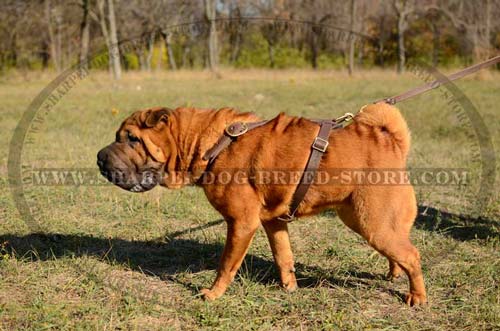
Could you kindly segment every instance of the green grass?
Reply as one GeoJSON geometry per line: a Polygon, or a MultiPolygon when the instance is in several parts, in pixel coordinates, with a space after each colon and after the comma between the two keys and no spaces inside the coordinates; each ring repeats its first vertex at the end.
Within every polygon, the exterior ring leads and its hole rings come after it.
{"type": "MultiPolygon", "coordinates": [[[[434,91],[399,105],[412,131],[411,167],[445,167],[466,168],[472,177],[468,186],[416,186],[421,211],[411,237],[421,253],[424,272],[430,302],[426,307],[408,308],[400,301],[407,288],[407,277],[392,283],[383,280],[388,268],[386,260],[373,251],[361,238],[354,234],[331,212],[294,222],[290,228],[301,289],[293,294],[284,293],[278,286],[278,277],[264,233],[259,231],[235,282],[220,300],[208,304],[198,297],[198,290],[211,285],[224,242],[225,226],[199,189],[192,186],[176,192],[158,188],[143,194],[132,194],[111,186],[43,187],[27,186],[28,201],[37,211],[41,233],[36,233],[24,223],[16,209],[8,187],[7,166],[8,143],[15,127],[29,103],[49,81],[46,76],[28,77],[0,80],[0,137],[3,142],[0,152],[0,327],[6,330],[85,329],[111,330],[116,329],[318,329],[491,330],[500,328],[499,178],[495,182],[482,210],[477,203],[481,165],[473,156],[467,125],[462,125],[441,92],[434,91]]],[[[105,74],[94,74],[76,86],[49,114],[33,144],[23,149],[23,164],[39,167],[95,167],[95,152],[111,141],[120,122],[132,111],[154,105],[212,107],[233,106],[269,118],[280,112],[318,118],[336,117],[381,97],[397,94],[423,82],[410,74],[399,77],[391,73],[369,72],[354,78],[333,72],[314,73],[298,71],[223,72],[223,79],[212,79],[207,73],[189,72],[172,75],[127,75],[120,83],[113,83],[105,74]],[[120,111],[113,116],[112,108],[120,111]]],[[[487,126],[496,149],[500,149],[500,75],[466,80],[456,83],[478,109],[487,126]]]]}

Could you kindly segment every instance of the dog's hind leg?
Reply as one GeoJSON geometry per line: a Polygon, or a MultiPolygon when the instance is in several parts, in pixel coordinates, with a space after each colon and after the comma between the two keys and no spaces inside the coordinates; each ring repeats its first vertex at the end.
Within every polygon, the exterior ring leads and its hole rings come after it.
{"type": "MultiPolygon", "coordinates": [[[[361,225],[360,218],[357,214],[352,203],[351,197],[350,200],[343,204],[336,207],[336,211],[341,220],[350,228],[357,233],[361,235],[362,228],[361,225]]],[[[399,277],[403,271],[396,261],[392,260],[388,258],[389,264],[389,271],[387,275],[387,279],[392,280],[399,277]]]]}
{"type": "Polygon", "coordinates": [[[407,238],[398,238],[396,234],[392,232],[390,241],[387,241],[387,238],[382,238],[377,236],[373,237],[370,243],[375,249],[388,258],[397,262],[409,277],[410,285],[410,290],[405,299],[406,303],[411,306],[426,303],[426,294],[420,262],[420,255],[418,251],[407,238]]]}
{"type": "Polygon", "coordinates": [[[267,234],[273,254],[275,262],[279,270],[282,285],[286,291],[291,292],[297,289],[297,283],[295,275],[293,256],[289,236],[287,223],[275,219],[267,222],[263,222],[263,226],[267,234]]]}
{"type": "Polygon", "coordinates": [[[394,261],[388,258],[389,264],[389,271],[386,277],[389,281],[393,281],[395,279],[400,277],[403,272],[402,268],[394,261]]]}
{"type": "MultiPolygon", "coordinates": [[[[405,300],[409,306],[426,303],[426,293],[421,266],[419,252],[410,241],[409,236],[417,211],[414,191],[411,186],[401,186],[389,187],[379,186],[369,188],[369,191],[362,192],[358,198],[362,201],[362,211],[364,215],[362,234],[374,248],[391,261],[395,262],[409,276],[410,288],[405,300]]],[[[355,209],[359,209],[359,202],[355,200],[355,209]]]]}
{"type": "MultiPolygon", "coordinates": [[[[362,235],[362,226],[361,222],[360,217],[357,213],[352,203],[352,199],[351,197],[343,204],[339,205],[335,208],[337,213],[340,218],[347,226],[358,234],[362,235]]],[[[399,277],[403,271],[396,261],[392,260],[388,258],[389,264],[389,271],[387,274],[387,279],[392,280],[399,277]]]]}
{"type": "Polygon", "coordinates": [[[411,243],[409,239],[409,233],[416,214],[416,205],[413,190],[410,186],[388,187],[372,187],[359,188],[353,193],[348,202],[337,208],[337,212],[346,225],[364,237],[368,243],[388,259],[390,264],[390,275],[397,274],[400,268],[408,275],[410,282],[410,290],[406,297],[406,303],[410,305],[426,303],[426,293],[421,269],[419,252],[411,243]]]}
{"type": "MultiPolygon", "coordinates": [[[[339,205],[335,208],[337,213],[340,218],[347,226],[358,234],[362,235],[362,226],[360,218],[354,207],[351,196],[347,201],[341,205],[339,205]]],[[[389,264],[389,271],[387,274],[387,279],[392,280],[399,277],[403,271],[396,261],[392,260],[388,258],[389,264]]]]}

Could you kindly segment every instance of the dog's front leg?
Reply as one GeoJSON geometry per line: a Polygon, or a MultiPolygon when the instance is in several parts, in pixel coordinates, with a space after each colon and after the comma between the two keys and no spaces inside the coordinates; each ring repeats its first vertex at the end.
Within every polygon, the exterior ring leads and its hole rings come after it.
{"type": "Polygon", "coordinates": [[[279,270],[282,285],[285,290],[289,292],[292,292],[297,289],[297,284],[292,251],[289,236],[287,223],[276,219],[262,223],[263,225],[268,237],[273,254],[275,262],[279,270]]]}
{"type": "Polygon", "coordinates": [[[216,279],[211,289],[203,289],[201,292],[206,300],[213,300],[218,298],[223,295],[229,285],[233,280],[245,256],[256,231],[260,225],[260,221],[258,217],[250,218],[247,216],[240,218],[227,221],[227,237],[225,247],[222,256],[216,279]]]}

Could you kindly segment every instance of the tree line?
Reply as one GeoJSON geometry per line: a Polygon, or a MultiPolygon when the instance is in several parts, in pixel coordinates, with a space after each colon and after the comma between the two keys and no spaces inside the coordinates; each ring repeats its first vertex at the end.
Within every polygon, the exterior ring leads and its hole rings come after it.
{"type": "Polygon", "coordinates": [[[332,68],[347,68],[351,73],[360,68],[381,67],[394,67],[401,73],[409,61],[426,61],[436,66],[461,66],[490,57],[498,53],[500,48],[500,0],[227,0],[1,0],[0,5],[0,74],[14,68],[35,70],[48,68],[60,71],[78,62],[88,68],[89,58],[104,48],[109,55],[104,67],[91,69],[109,69],[118,80],[123,70],[177,70],[181,68],[209,68],[215,71],[223,66],[284,68],[291,67],[332,68]],[[140,46],[126,52],[120,51],[119,42],[140,38],[140,46]]]}

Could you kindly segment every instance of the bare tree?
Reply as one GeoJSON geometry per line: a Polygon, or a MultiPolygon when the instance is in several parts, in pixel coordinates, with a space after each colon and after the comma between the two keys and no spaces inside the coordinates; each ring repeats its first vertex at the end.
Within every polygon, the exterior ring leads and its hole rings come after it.
{"type": "Polygon", "coordinates": [[[71,18],[74,13],[71,6],[66,6],[57,0],[46,2],[45,0],[35,1],[2,0],[0,4],[0,69],[4,67],[23,67],[30,68],[33,63],[40,63],[43,68],[47,68],[51,61],[55,70],[60,70],[65,65],[63,60],[72,58],[72,46],[71,42],[74,31],[71,18]],[[64,49],[66,54],[62,53],[64,49]]]}
{"type": "Polygon", "coordinates": [[[261,26],[261,32],[268,45],[269,64],[271,68],[275,68],[275,47],[280,39],[283,35],[287,29],[283,25],[278,22],[273,22],[271,23],[266,23],[261,26]]]}
{"type": "Polygon", "coordinates": [[[387,45],[390,40],[391,36],[391,31],[394,24],[394,18],[390,9],[390,4],[385,1],[381,1],[374,11],[370,14],[370,20],[373,26],[373,34],[376,40],[375,45],[376,50],[375,61],[376,64],[384,68],[386,64],[387,45]]]}
{"type": "Polygon", "coordinates": [[[110,53],[110,57],[113,74],[115,79],[120,80],[121,76],[120,53],[119,52],[116,23],[114,4],[114,0],[108,0],[108,9],[109,31],[109,39],[110,43],[108,48],[110,53]]]}
{"type": "Polygon", "coordinates": [[[121,73],[120,54],[117,35],[116,19],[115,17],[114,0],[97,0],[97,6],[98,12],[97,14],[92,11],[90,11],[91,16],[99,23],[108,50],[109,64],[109,69],[115,79],[118,80],[121,78],[121,73]]]}
{"type": "MultiPolygon", "coordinates": [[[[348,69],[349,75],[352,75],[354,70],[355,44],[355,39],[351,36],[350,40],[349,41],[349,64],[348,69]]],[[[351,0],[350,3],[350,30],[352,34],[355,31],[356,27],[356,18],[356,0],[351,0]]]]}
{"type": "MultiPolygon", "coordinates": [[[[193,32],[189,29],[183,29],[186,35],[179,35],[172,27],[184,22],[195,21],[199,21],[206,18],[204,4],[197,2],[189,2],[182,0],[166,0],[148,1],[132,0],[127,3],[127,7],[121,15],[127,15],[128,12],[133,14],[132,20],[140,24],[142,33],[149,33],[153,30],[158,31],[167,54],[168,63],[171,70],[175,70],[180,66],[174,50],[174,46],[183,50],[181,66],[192,61],[191,47],[194,41],[193,32]]],[[[125,27],[131,24],[124,22],[125,27]]],[[[147,53],[147,46],[145,50],[147,53]]]]}
{"type": "Polygon", "coordinates": [[[262,23],[260,27],[260,31],[267,43],[267,47],[269,60],[269,64],[271,68],[275,68],[275,48],[287,31],[287,29],[283,21],[289,19],[289,12],[285,8],[283,0],[278,0],[274,2],[259,2],[257,1],[252,4],[259,12],[263,17],[274,18],[274,21],[266,22],[262,23]]]}
{"type": "Polygon", "coordinates": [[[205,18],[209,24],[208,43],[208,62],[211,70],[215,72],[217,70],[218,62],[218,44],[216,24],[216,5],[215,0],[204,0],[205,12],[205,18]]]}
{"type": "MultiPolygon", "coordinates": [[[[434,4],[427,7],[430,10],[435,10],[443,13],[456,29],[465,37],[472,59],[476,61],[489,57],[492,48],[491,41],[491,32],[493,28],[491,18],[493,15],[493,8],[491,0],[478,1],[450,0],[444,5],[439,5],[434,4]]],[[[494,3],[498,6],[498,2],[494,3]]]]}
{"type": "Polygon", "coordinates": [[[414,0],[392,0],[391,4],[396,14],[397,18],[398,47],[398,64],[397,69],[398,73],[403,73],[405,70],[406,59],[405,42],[405,33],[408,28],[410,15],[414,13],[414,0]]]}
{"type": "MultiPolygon", "coordinates": [[[[21,25],[23,23],[20,13],[28,9],[23,6],[17,4],[13,0],[5,1],[0,9],[0,70],[5,66],[18,66],[18,54],[20,50],[18,43],[21,25]]],[[[48,61],[48,53],[47,56],[48,61]]]]}
{"type": "Polygon", "coordinates": [[[59,8],[53,8],[51,0],[45,0],[45,12],[47,25],[48,29],[49,39],[49,43],[51,58],[55,69],[59,72],[61,71],[62,67],[61,59],[62,55],[62,46],[61,27],[62,19],[61,14],[59,8]]]}
{"type": "MultiPolygon", "coordinates": [[[[170,31],[169,26],[177,24],[179,19],[183,14],[185,6],[184,2],[163,0],[153,1],[132,1],[127,2],[121,13],[123,17],[125,16],[129,22],[124,20],[122,24],[130,35],[141,33],[147,41],[143,48],[137,50],[137,55],[141,63],[141,68],[147,70],[151,69],[150,62],[156,38],[157,32],[163,41],[161,50],[166,49],[169,65],[171,70],[176,70],[177,66],[173,50],[173,41],[174,33],[170,31]],[[134,23],[131,26],[130,21],[134,23]],[[127,13],[133,14],[128,16],[127,13]]],[[[160,54],[160,62],[163,53],[160,54]]]]}
{"type": "Polygon", "coordinates": [[[80,52],[79,59],[81,67],[88,70],[88,63],[89,43],[90,33],[89,10],[89,0],[82,0],[81,4],[82,12],[82,19],[80,25],[80,52]]]}
{"type": "Polygon", "coordinates": [[[241,20],[241,9],[236,1],[233,6],[230,7],[230,17],[231,19],[228,26],[229,30],[229,41],[231,48],[230,63],[235,63],[239,57],[241,50],[241,46],[243,42],[244,36],[242,29],[241,20]]]}
{"type": "Polygon", "coordinates": [[[142,42],[129,51],[138,57],[141,70],[151,70],[156,47],[160,45],[160,60],[168,53],[169,69],[192,65],[201,60],[210,68],[216,68],[222,55],[230,63],[235,63],[241,53],[253,57],[253,52],[244,52],[246,47],[254,47],[253,41],[263,37],[266,42],[270,66],[277,66],[276,51],[279,47],[290,47],[297,50],[297,56],[305,56],[313,68],[318,68],[321,53],[335,56],[340,55],[351,72],[355,69],[355,61],[374,60],[375,65],[383,66],[387,63],[397,62],[399,71],[403,72],[408,56],[430,56],[434,65],[447,58],[458,55],[467,61],[478,61],[500,50],[500,20],[494,19],[500,15],[500,0],[473,1],[469,0],[351,0],[347,1],[317,0],[211,0],[197,1],[175,0],[69,0],[1,0],[0,5],[0,69],[50,67],[60,70],[76,60],[85,65],[91,49],[99,43],[97,36],[102,35],[109,52],[109,71],[119,79],[122,68],[133,69],[130,54],[121,54],[117,46],[118,37],[127,40],[141,37],[142,42]],[[343,36],[331,40],[330,25],[370,35],[372,41],[364,45],[357,44],[354,39],[343,36]],[[272,19],[253,27],[240,24],[249,16],[264,16],[272,19]],[[204,21],[209,28],[205,31],[184,25],[179,29],[170,27],[189,22],[204,21]],[[224,22],[224,30],[219,29],[218,18],[236,19],[233,23],[224,22]],[[290,17],[303,23],[285,23],[290,17]]]}
{"type": "MultiPolygon", "coordinates": [[[[356,0],[357,7],[356,10],[356,32],[365,34],[366,33],[365,29],[370,25],[368,25],[369,17],[369,8],[373,6],[373,1],[367,0],[356,0]]],[[[358,48],[357,61],[358,65],[362,65],[364,61],[365,51],[365,42],[358,42],[358,48]]],[[[360,40],[358,37],[358,41],[360,40]]],[[[355,43],[356,45],[356,40],[355,43]]]]}
{"type": "Polygon", "coordinates": [[[436,67],[439,63],[439,56],[441,45],[441,38],[442,30],[444,29],[442,17],[442,13],[437,10],[433,8],[423,8],[422,16],[424,17],[427,22],[432,33],[432,52],[431,56],[432,62],[433,67],[436,67]]]}
{"type": "Polygon", "coordinates": [[[302,17],[308,21],[309,27],[305,36],[308,47],[309,45],[310,55],[310,60],[312,68],[317,69],[318,67],[318,59],[322,42],[323,42],[325,29],[324,26],[339,18],[333,15],[334,12],[342,13],[343,7],[342,9],[343,4],[338,3],[334,3],[328,0],[307,0],[305,1],[299,2],[299,12],[302,17]]]}
{"type": "Polygon", "coordinates": [[[151,30],[153,31],[148,31],[144,33],[142,37],[145,42],[142,47],[134,49],[135,53],[139,60],[140,69],[144,71],[151,71],[152,67],[151,64],[153,55],[155,39],[156,39],[156,30],[151,30]]]}
{"type": "Polygon", "coordinates": [[[170,31],[166,30],[161,30],[161,35],[163,39],[165,47],[167,52],[167,56],[171,70],[177,70],[177,66],[173,50],[172,41],[172,34],[170,31]]]}

